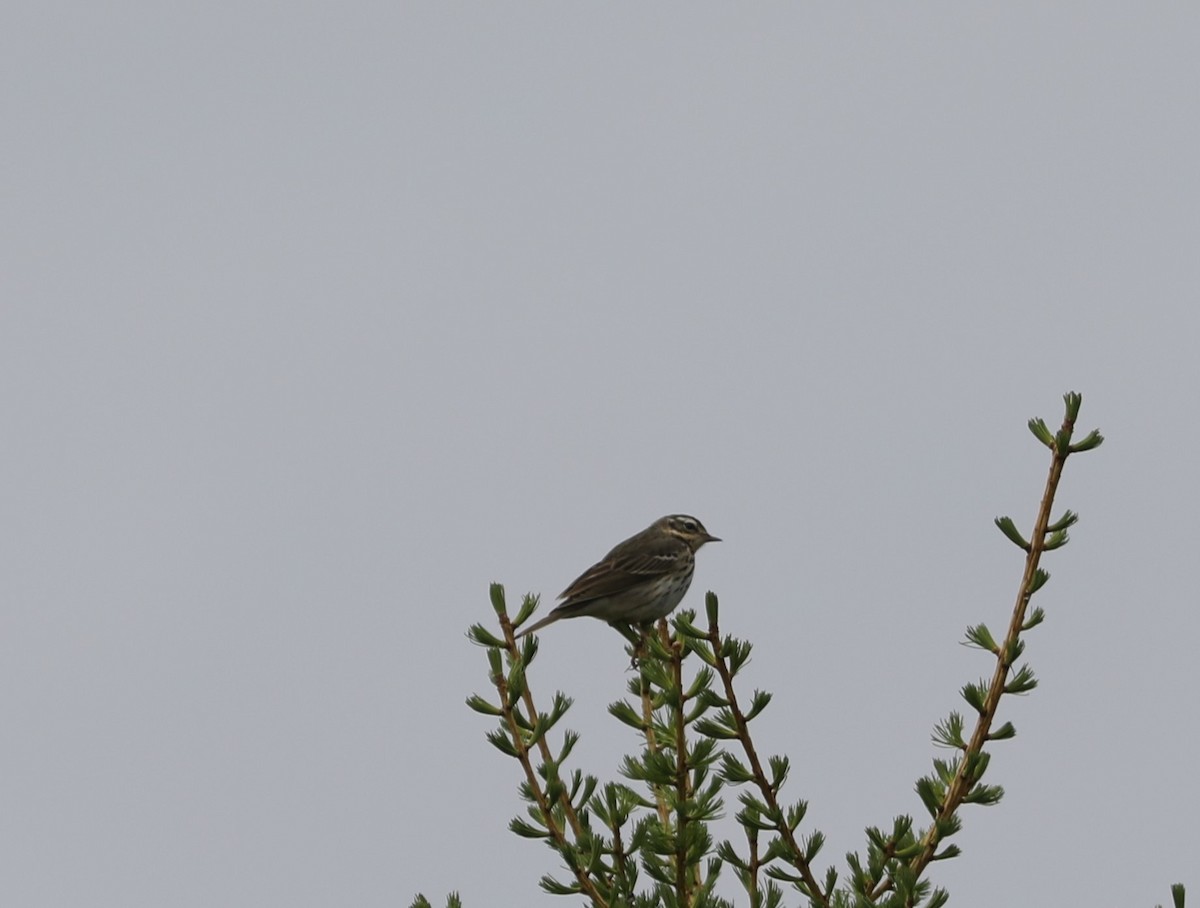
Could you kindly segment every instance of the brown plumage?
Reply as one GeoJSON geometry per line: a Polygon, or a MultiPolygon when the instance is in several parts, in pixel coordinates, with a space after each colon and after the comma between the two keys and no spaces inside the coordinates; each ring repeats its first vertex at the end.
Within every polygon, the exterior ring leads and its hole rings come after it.
{"type": "Polygon", "coordinates": [[[604,558],[581,575],[557,597],[563,601],[544,618],[516,636],[524,636],[562,618],[591,616],[613,623],[640,623],[665,617],[679,604],[688,589],[694,572],[696,551],[706,543],[720,540],[708,533],[698,519],[685,515],[670,515],[660,519],[643,531],[618,544],[604,558]]]}

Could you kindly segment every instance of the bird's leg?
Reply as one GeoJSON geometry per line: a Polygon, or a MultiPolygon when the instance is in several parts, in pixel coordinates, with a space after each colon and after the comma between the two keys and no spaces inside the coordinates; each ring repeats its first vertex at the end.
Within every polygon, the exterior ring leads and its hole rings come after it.
{"type": "Polygon", "coordinates": [[[647,651],[649,643],[649,637],[652,632],[653,626],[652,622],[639,622],[637,634],[637,640],[635,645],[631,662],[631,670],[640,668],[640,661],[647,651]]]}
{"type": "Polygon", "coordinates": [[[630,643],[634,645],[638,644],[640,640],[640,636],[636,633],[629,623],[621,621],[610,621],[609,625],[626,639],[630,643]]]}
{"type": "Polygon", "coordinates": [[[623,636],[629,645],[626,649],[631,654],[631,668],[636,668],[642,643],[642,639],[627,622],[617,621],[609,621],[609,625],[623,636]]]}
{"type": "Polygon", "coordinates": [[[647,642],[646,635],[652,626],[650,622],[639,623],[636,630],[630,623],[618,621],[610,621],[610,626],[623,636],[630,645],[627,649],[631,656],[630,670],[636,670],[639,666],[640,661],[645,652],[647,642]]]}

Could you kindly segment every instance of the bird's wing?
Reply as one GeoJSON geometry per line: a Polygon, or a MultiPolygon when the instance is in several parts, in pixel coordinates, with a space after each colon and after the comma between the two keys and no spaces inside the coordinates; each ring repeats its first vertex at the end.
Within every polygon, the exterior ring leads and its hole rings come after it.
{"type": "Polygon", "coordinates": [[[679,560],[686,552],[686,547],[677,540],[664,540],[660,545],[639,545],[636,550],[623,549],[620,545],[601,561],[589,568],[557,597],[572,604],[619,594],[654,577],[670,573],[678,567],[679,560]]]}

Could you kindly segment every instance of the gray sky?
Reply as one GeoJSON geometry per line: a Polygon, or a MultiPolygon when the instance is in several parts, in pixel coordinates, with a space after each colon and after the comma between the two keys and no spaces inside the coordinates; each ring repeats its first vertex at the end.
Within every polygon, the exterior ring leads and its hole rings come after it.
{"type": "MultiPolygon", "coordinates": [[[[491,619],[487,583],[553,596],[612,545],[666,512],[692,512],[726,542],[703,550],[689,606],[718,591],[726,629],[757,644],[744,684],[777,695],[757,726],[760,749],[793,756],[790,796],[810,799],[810,824],[830,836],[821,867],[864,845],[863,827],[922,810],[911,786],[935,754],[928,733],[991,662],[957,644],[968,623],[1004,626],[1021,572],[1020,554],[990,524],[998,513],[1031,525],[1049,460],[1023,426],[1035,414],[1057,424],[1064,390],[1084,393],[1083,428],[1100,427],[1109,443],[1069,463],[1058,504],[1083,514],[1070,546],[1048,558],[1047,622],[1027,639],[1041,689],[1002,708],[1019,737],[995,746],[989,780],[1008,789],[999,808],[966,810],[962,857],[931,874],[961,905],[1154,905],[1179,878],[1199,887],[1196,664],[1197,406],[1200,13],[1193,4],[739,4],[13,4],[0,36],[3,150],[0,263],[0,404],[3,413],[0,602],[0,903],[16,906],[391,906],[460,888],[470,905],[562,904],[535,889],[555,857],[505,830],[519,806],[516,766],[483,741],[490,724],[462,703],[486,688],[485,657],[463,637],[469,623],[491,619]]],[[[565,724],[583,733],[575,764],[608,778],[634,738],[604,712],[627,682],[619,637],[584,619],[548,627],[531,682],[545,703],[556,688],[577,698],[565,724]]]]}

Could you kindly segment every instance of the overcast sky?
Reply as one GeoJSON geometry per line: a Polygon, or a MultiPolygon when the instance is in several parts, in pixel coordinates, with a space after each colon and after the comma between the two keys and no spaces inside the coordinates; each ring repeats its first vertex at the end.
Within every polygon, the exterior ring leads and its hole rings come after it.
{"type": "MultiPolygon", "coordinates": [[[[929,731],[992,662],[959,644],[967,624],[1006,625],[1023,561],[991,523],[1001,513],[1030,528],[1050,459],[1024,427],[1032,415],[1058,425],[1065,390],[1084,393],[1081,428],[1100,427],[1108,443],[1069,462],[1057,505],[1083,515],[1068,547],[1047,557],[1046,623],[1028,636],[1027,655],[1043,686],[1001,707],[1019,736],[995,745],[988,780],[1008,790],[999,807],[965,809],[961,856],[930,873],[961,906],[1154,905],[1177,879],[1200,891],[1197,616],[1200,162],[1200,6],[1180,3],[772,4],[66,3],[9,3],[0,26],[0,408],[0,904],[25,907],[394,906],[460,889],[470,907],[563,904],[535,886],[559,861],[505,828],[520,806],[517,767],[483,740],[491,725],[462,702],[487,687],[485,654],[463,636],[471,622],[492,620],[487,583],[553,596],[614,544],[667,512],[693,513],[725,541],[702,550],[689,606],[718,591],[725,629],[757,644],[744,684],[776,693],[757,726],[759,749],[793,756],[788,796],[811,801],[807,826],[829,835],[820,869],[864,847],[863,827],[922,810],[912,786],[936,754],[929,731]]],[[[605,713],[628,679],[620,638],[598,621],[576,620],[547,627],[530,681],[543,704],[559,688],[577,701],[563,724],[583,733],[572,764],[610,779],[634,736],[605,713]]]]}

